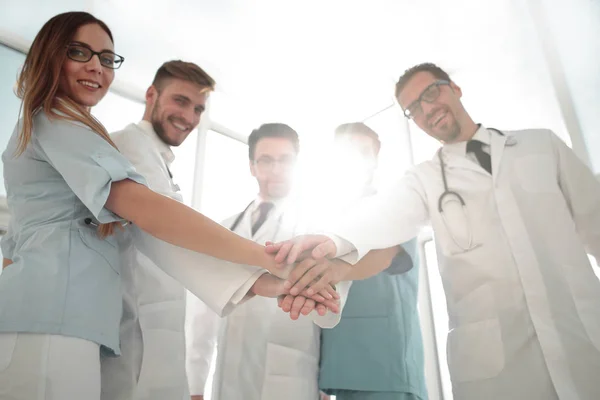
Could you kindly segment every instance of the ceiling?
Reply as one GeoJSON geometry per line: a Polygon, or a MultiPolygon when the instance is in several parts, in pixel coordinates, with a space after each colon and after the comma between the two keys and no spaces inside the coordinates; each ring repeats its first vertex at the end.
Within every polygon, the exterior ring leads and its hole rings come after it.
{"type": "MultiPolygon", "coordinates": [[[[113,31],[117,53],[126,56],[126,62],[118,72],[118,79],[143,90],[147,87],[159,65],[166,60],[179,58],[198,63],[216,78],[218,86],[214,109],[216,118],[221,124],[244,130],[260,122],[280,120],[305,131],[321,131],[351,120],[361,120],[393,103],[393,86],[402,71],[418,62],[433,61],[446,68],[472,99],[479,99],[493,89],[524,101],[537,101],[537,96],[547,96],[548,73],[540,60],[542,56],[524,2],[510,0],[485,2],[480,0],[372,0],[368,1],[316,0],[291,1],[279,0],[172,0],[168,1],[126,0],[25,0],[19,1],[1,0],[3,12],[0,18],[0,26],[30,41],[45,21],[56,13],[69,10],[87,10],[107,22],[113,31]]],[[[513,113],[524,112],[515,106],[513,113]]]]}

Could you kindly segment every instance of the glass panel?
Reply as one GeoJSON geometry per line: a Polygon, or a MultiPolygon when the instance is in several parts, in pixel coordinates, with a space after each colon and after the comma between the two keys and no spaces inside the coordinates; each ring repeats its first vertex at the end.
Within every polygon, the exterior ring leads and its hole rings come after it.
{"type": "Polygon", "coordinates": [[[378,187],[392,183],[408,169],[412,165],[410,141],[408,125],[399,106],[395,104],[392,107],[369,119],[365,123],[379,135],[381,142],[381,147],[377,172],[377,183],[378,187]]]}
{"type": "Polygon", "coordinates": [[[436,140],[428,135],[419,128],[411,120],[409,132],[410,131],[412,154],[415,165],[425,161],[430,160],[434,157],[436,150],[440,147],[440,143],[436,140]]]}
{"type": "Polygon", "coordinates": [[[597,277],[600,279],[600,269],[596,260],[592,255],[588,255],[590,262],[597,277]]]}
{"type": "Polygon", "coordinates": [[[214,378],[216,367],[216,362],[218,350],[218,347],[215,343],[213,351],[213,356],[205,384],[204,393],[204,400],[212,400],[212,390],[214,378]]]}
{"type": "Polygon", "coordinates": [[[586,143],[589,156],[595,173],[600,173],[600,136],[597,132],[600,121],[600,75],[597,68],[600,63],[600,2],[587,0],[574,0],[567,2],[556,2],[552,0],[542,0],[534,3],[540,8],[542,19],[547,25],[548,31],[539,34],[547,34],[551,37],[549,41],[551,47],[548,51],[557,55],[562,65],[568,90],[576,112],[580,127],[586,143]]]}
{"type": "Polygon", "coordinates": [[[255,104],[244,104],[237,100],[233,96],[216,91],[210,94],[210,116],[211,120],[221,124],[226,125],[229,129],[247,136],[251,133],[251,131],[261,125],[266,120],[270,120],[264,115],[262,115],[254,109],[255,104]]]}
{"type": "Polygon", "coordinates": [[[258,191],[255,181],[250,174],[248,160],[248,149],[247,145],[211,130],[207,131],[204,171],[205,171],[202,183],[202,196],[200,206],[201,211],[210,218],[219,222],[237,213],[241,212],[254,197],[258,191]]]}
{"type": "Polygon", "coordinates": [[[184,203],[191,206],[192,204],[192,197],[194,190],[194,183],[197,153],[198,130],[197,129],[190,133],[183,144],[178,147],[172,147],[173,152],[175,155],[175,159],[171,168],[174,182],[180,187],[180,192],[183,198],[184,203]]]}
{"type": "Polygon", "coordinates": [[[90,6],[90,0],[55,0],[51,1],[39,0],[9,1],[6,0],[2,2],[2,11],[0,14],[0,25],[5,32],[9,32],[29,41],[32,41],[45,22],[46,22],[52,17],[62,12],[84,10],[90,6]]]}
{"type": "Polygon", "coordinates": [[[103,99],[96,106],[92,108],[92,113],[106,128],[108,132],[113,132],[124,129],[130,123],[138,122],[142,119],[145,108],[145,104],[125,98],[109,91],[103,99]]]}
{"type": "MultiPolygon", "coordinates": [[[[21,101],[15,94],[16,81],[21,67],[25,59],[23,54],[7,47],[0,45],[0,60],[3,60],[0,64],[0,123],[2,127],[2,132],[0,135],[0,151],[4,151],[12,134],[18,118],[21,101]]],[[[4,185],[0,183],[0,196],[6,196],[4,185]]],[[[3,170],[3,166],[0,162],[0,182],[2,182],[3,170]]]]}

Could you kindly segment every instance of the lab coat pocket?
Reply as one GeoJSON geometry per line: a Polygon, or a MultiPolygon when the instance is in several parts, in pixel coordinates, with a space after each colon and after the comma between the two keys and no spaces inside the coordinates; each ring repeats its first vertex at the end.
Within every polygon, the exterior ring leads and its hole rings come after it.
{"type": "Polygon", "coordinates": [[[7,369],[11,363],[18,336],[18,333],[0,333],[0,372],[1,372],[7,369]]]}
{"type": "Polygon", "coordinates": [[[551,157],[544,155],[529,155],[515,159],[515,173],[521,188],[527,192],[534,193],[551,193],[559,191],[557,175],[557,169],[556,164],[551,157]]]}
{"type": "Polygon", "coordinates": [[[280,400],[284,392],[286,400],[304,400],[313,398],[318,399],[318,358],[296,349],[283,346],[272,343],[268,343],[267,348],[267,355],[262,400],[280,400]]]}
{"type": "Polygon", "coordinates": [[[143,341],[142,366],[139,378],[139,386],[145,388],[149,391],[181,386],[185,383],[181,380],[185,377],[184,365],[185,361],[185,346],[183,329],[184,323],[184,304],[180,301],[166,301],[142,306],[139,309],[139,319],[143,341]]]}
{"type": "Polygon", "coordinates": [[[498,319],[489,319],[460,326],[450,331],[448,337],[447,356],[450,374],[454,382],[468,382],[494,378],[504,369],[504,350],[499,323],[498,319]]]}
{"type": "Polygon", "coordinates": [[[154,390],[165,389],[171,387],[182,386],[185,373],[183,366],[185,362],[184,357],[183,344],[181,338],[182,334],[171,330],[163,329],[148,329],[143,332],[143,345],[142,366],[138,382],[139,386],[145,388],[150,392],[154,390]]]}

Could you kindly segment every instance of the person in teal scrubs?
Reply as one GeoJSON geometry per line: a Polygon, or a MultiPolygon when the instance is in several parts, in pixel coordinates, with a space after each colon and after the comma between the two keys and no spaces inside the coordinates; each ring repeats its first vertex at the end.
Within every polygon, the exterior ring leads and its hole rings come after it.
{"type": "MultiPolygon", "coordinates": [[[[324,393],[336,396],[336,400],[427,400],[427,392],[425,383],[423,346],[417,307],[418,277],[418,261],[416,238],[401,245],[402,248],[387,269],[370,278],[353,282],[339,323],[335,328],[323,330],[321,334],[321,352],[319,386],[324,393]]],[[[374,195],[373,179],[380,147],[378,134],[363,123],[348,123],[336,128],[336,147],[345,149],[344,153],[351,157],[348,168],[343,169],[342,173],[353,174],[350,178],[354,184],[362,186],[361,196],[374,195]]]]}

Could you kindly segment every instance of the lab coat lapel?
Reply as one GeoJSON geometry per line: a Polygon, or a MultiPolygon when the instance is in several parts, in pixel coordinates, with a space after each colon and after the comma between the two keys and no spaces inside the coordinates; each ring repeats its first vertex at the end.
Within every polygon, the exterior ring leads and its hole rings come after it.
{"type": "MultiPolygon", "coordinates": [[[[468,170],[473,171],[480,174],[488,175],[487,171],[480,166],[476,163],[466,157],[464,154],[462,155],[454,151],[449,151],[445,148],[437,151],[442,151],[442,157],[444,161],[445,165],[447,171],[458,170],[468,170]]],[[[436,154],[435,159],[439,165],[439,159],[436,154]]]]}
{"type": "Polygon", "coordinates": [[[241,236],[245,238],[252,239],[251,224],[252,226],[252,211],[251,213],[252,206],[247,209],[248,210],[242,211],[244,214],[240,222],[234,231],[236,233],[241,236]]]}
{"type": "MultiPolygon", "coordinates": [[[[499,175],[500,170],[499,170],[502,157],[507,140],[507,136],[499,134],[496,132],[491,132],[491,143],[490,141],[491,152],[492,172],[494,183],[496,183],[499,175]]],[[[515,140],[512,137],[511,140],[515,140]]]]}
{"type": "Polygon", "coordinates": [[[279,226],[279,220],[282,215],[282,210],[278,209],[274,209],[268,216],[266,220],[262,226],[258,230],[253,238],[254,241],[260,244],[264,245],[268,241],[277,241],[276,235],[278,234],[279,226]]]}
{"type": "MultiPolygon", "coordinates": [[[[254,209],[254,203],[245,211],[242,219],[234,231],[238,234],[244,237],[252,240],[260,244],[265,244],[266,241],[272,241],[276,240],[275,235],[277,234],[280,216],[284,213],[280,210],[276,209],[271,213],[253,237],[252,232],[252,212],[254,209]]],[[[230,226],[226,227],[230,229],[230,226]]]]}

